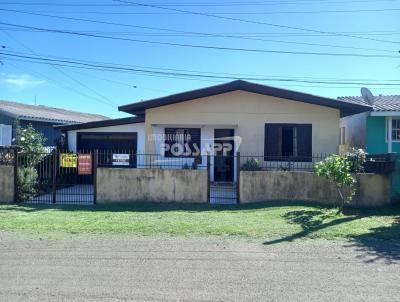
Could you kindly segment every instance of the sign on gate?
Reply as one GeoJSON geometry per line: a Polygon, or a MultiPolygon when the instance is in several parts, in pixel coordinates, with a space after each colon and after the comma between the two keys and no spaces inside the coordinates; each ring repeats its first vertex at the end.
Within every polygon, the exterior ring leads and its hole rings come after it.
{"type": "Polygon", "coordinates": [[[78,175],[88,175],[92,174],[92,155],[90,154],[79,154],[78,157],[78,175]]]}
{"type": "Polygon", "coordinates": [[[112,163],[113,165],[122,166],[129,166],[130,159],[130,155],[128,154],[113,154],[112,163]]]}
{"type": "Polygon", "coordinates": [[[67,168],[76,168],[77,166],[77,155],[75,154],[61,153],[60,156],[60,167],[67,168]]]}

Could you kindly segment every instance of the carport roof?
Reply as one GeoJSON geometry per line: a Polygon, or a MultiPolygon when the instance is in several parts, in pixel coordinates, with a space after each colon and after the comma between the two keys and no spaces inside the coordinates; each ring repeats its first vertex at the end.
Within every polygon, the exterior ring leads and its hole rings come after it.
{"type": "Polygon", "coordinates": [[[53,127],[64,131],[76,130],[85,129],[96,128],[121,125],[138,123],[142,123],[146,120],[145,119],[144,117],[126,117],[128,118],[123,118],[108,120],[99,121],[84,123],[77,124],[61,125],[55,126],[53,127]]]}
{"type": "Polygon", "coordinates": [[[351,102],[324,97],[314,95],[265,85],[240,80],[236,80],[231,82],[175,94],[167,96],[140,102],[130,104],[119,107],[119,110],[132,114],[139,115],[143,115],[146,109],[148,109],[201,98],[239,90],[266,95],[276,97],[312,104],[339,109],[342,116],[345,116],[373,110],[371,106],[363,104],[358,104],[351,102]]]}

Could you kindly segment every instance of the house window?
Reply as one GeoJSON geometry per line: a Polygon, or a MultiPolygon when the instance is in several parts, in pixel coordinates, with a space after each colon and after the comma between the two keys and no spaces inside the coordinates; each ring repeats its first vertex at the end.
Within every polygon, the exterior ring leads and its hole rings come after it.
{"type": "Polygon", "coordinates": [[[11,146],[12,140],[12,127],[13,126],[9,125],[0,124],[0,146],[11,146]]]}
{"type": "Polygon", "coordinates": [[[312,161],[312,124],[286,124],[270,123],[265,125],[264,155],[266,161],[286,160],[307,161],[312,161]]]}
{"type": "Polygon", "coordinates": [[[392,119],[392,140],[395,141],[400,141],[400,119],[392,119]]]}
{"type": "Polygon", "coordinates": [[[346,143],[345,131],[345,127],[340,127],[340,145],[345,145],[346,143]]]}
{"type": "Polygon", "coordinates": [[[201,139],[201,128],[165,128],[165,157],[197,157],[200,155],[201,139]]]}

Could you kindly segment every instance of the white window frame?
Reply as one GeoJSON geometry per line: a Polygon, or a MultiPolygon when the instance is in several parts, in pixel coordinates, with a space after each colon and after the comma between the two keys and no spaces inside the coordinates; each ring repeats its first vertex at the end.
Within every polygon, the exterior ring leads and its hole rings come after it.
{"type": "Polygon", "coordinates": [[[11,125],[1,124],[0,125],[0,146],[11,146],[12,142],[12,127],[11,125]],[[8,128],[10,131],[9,135],[10,139],[9,144],[5,144],[3,141],[3,128],[8,128]]]}
{"type": "Polygon", "coordinates": [[[400,134],[400,118],[398,117],[392,117],[392,119],[386,117],[385,124],[385,135],[386,133],[385,142],[388,143],[389,141],[389,134],[392,138],[391,141],[394,142],[400,142],[400,137],[399,139],[395,139],[393,138],[393,131],[398,131],[400,134]],[[393,122],[396,121],[398,124],[398,128],[394,128],[393,126],[393,122]],[[389,122],[392,121],[392,127],[389,127],[389,122]],[[391,128],[391,131],[392,133],[390,135],[389,133],[389,128],[391,128]]]}

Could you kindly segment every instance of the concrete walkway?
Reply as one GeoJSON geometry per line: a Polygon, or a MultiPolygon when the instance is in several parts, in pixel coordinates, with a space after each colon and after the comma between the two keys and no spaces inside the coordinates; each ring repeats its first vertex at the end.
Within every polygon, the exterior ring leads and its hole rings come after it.
{"type": "MultiPolygon", "coordinates": [[[[74,185],[62,188],[56,190],[56,204],[73,204],[90,205],[94,203],[94,186],[89,184],[81,184],[79,185],[74,185]]],[[[32,198],[27,201],[27,203],[40,204],[49,204],[53,203],[53,193],[43,194],[32,198]]]]}
{"type": "MultiPolygon", "coordinates": [[[[152,240],[144,239],[53,241],[27,241],[10,239],[0,241],[0,301],[220,301],[398,301],[400,290],[400,265],[396,257],[380,257],[358,245],[350,243],[318,243],[275,245],[269,246],[237,242],[221,242],[201,240],[152,240]]],[[[387,255],[399,255],[400,248],[384,242],[379,248],[391,250],[387,255]]]]}

